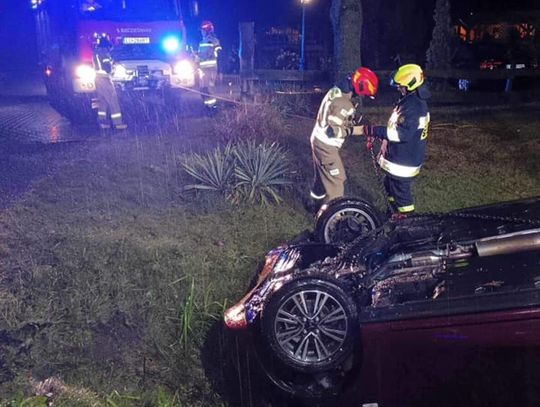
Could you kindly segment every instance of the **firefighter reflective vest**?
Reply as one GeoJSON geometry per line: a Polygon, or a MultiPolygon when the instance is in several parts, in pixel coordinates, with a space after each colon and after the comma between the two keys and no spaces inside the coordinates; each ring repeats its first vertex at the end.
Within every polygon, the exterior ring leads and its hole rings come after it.
{"type": "Polygon", "coordinates": [[[346,137],[351,134],[352,122],[355,112],[355,108],[350,97],[346,95],[337,87],[334,87],[328,91],[320,105],[315,125],[312,132],[311,139],[317,139],[325,144],[339,148],[343,145],[346,137]]]}
{"type": "Polygon", "coordinates": [[[219,52],[222,48],[218,39],[214,34],[209,34],[203,38],[203,39],[199,44],[199,51],[198,53],[200,61],[200,66],[202,69],[209,68],[217,67],[217,60],[219,52]]]}
{"type": "Polygon", "coordinates": [[[427,141],[430,118],[426,101],[420,97],[418,92],[412,92],[401,98],[395,107],[389,119],[386,127],[382,126],[375,126],[372,131],[375,137],[389,140],[388,147],[386,156],[379,157],[379,164],[382,169],[388,173],[395,176],[405,178],[410,178],[419,174],[422,165],[424,161],[427,141]]]}

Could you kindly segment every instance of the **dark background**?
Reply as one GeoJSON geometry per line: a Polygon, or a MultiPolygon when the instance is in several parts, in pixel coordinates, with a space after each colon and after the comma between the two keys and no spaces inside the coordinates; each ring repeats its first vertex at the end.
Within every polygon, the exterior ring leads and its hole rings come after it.
{"type": "MultiPolygon", "coordinates": [[[[365,65],[384,66],[388,64],[387,57],[382,59],[374,52],[382,46],[387,47],[387,55],[403,54],[418,58],[425,54],[433,27],[433,13],[435,0],[363,0],[364,23],[363,59],[365,65]]],[[[300,30],[301,14],[300,0],[199,0],[199,16],[190,16],[190,7],[183,7],[190,30],[192,42],[198,42],[197,25],[204,19],[212,20],[216,26],[216,32],[222,40],[225,50],[235,49],[238,45],[238,21],[255,21],[257,31],[270,26],[286,26],[300,30]]],[[[36,66],[35,35],[30,0],[0,0],[0,69],[6,71],[36,66]]],[[[540,0],[505,1],[501,0],[452,0],[451,5],[453,19],[465,18],[473,13],[490,13],[504,16],[508,11],[540,9],[540,0]]],[[[306,42],[320,41],[313,36],[322,33],[330,37],[327,45],[331,49],[331,28],[329,16],[330,0],[312,0],[306,7],[306,42]]]]}

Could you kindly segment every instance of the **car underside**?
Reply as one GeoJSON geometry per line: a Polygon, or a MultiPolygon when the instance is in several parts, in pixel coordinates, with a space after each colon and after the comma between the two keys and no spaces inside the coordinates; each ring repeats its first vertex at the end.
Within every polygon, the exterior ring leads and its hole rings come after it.
{"type": "MultiPolygon", "coordinates": [[[[386,223],[381,227],[368,232],[345,244],[326,244],[308,240],[274,249],[268,255],[255,287],[238,303],[224,314],[228,328],[242,329],[252,326],[264,347],[276,360],[271,363],[287,367],[301,377],[299,384],[287,373],[288,391],[313,393],[314,385],[304,376],[309,375],[320,391],[334,389],[338,377],[344,377],[354,364],[354,355],[359,333],[365,324],[395,319],[427,317],[442,312],[448,315],[490,311],[515,307],[528,307],[540,302],[540,198],[466,209],[443,214],[419,215],[386,223]],[[524,305],[513,293],[531,293],[524,305]],[[471,297],[473,301],[461,301],[471,297]],[[490,300],[496,294],[498,299],[490,300]]],[[[277,378],[283,388],[283,373],[277,378]]]]}

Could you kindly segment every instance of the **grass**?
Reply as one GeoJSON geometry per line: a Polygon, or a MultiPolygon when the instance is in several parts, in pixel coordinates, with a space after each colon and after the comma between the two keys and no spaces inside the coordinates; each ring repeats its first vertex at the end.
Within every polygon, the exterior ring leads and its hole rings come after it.
{"type": "MultiPolygon", "coordinates": [[[[223,309],[243,295],[266,251],[312,225],[312,220],[299,203],[309,187],[311,168],[308,140],[313,121],[273,117],[272,129],[281,124],[283,131],[271,133],[293,156],[294,190],[285,195],[282,205],[230,205],[211,195],[187,193],[184,188],[189,181],[181,170],[180,159],[185,153],[210,151],[224,141],[224,134],[212,131],[224,117],[218,116],[214,121],[191,119],[170,128],[135,129],[127,136],[93,140],[82,147],[64,151],[57,171],[37,182],[18,204],[0,213],[0,406],[6,406],[19,395],[18,404],[40,402],[30,399],[46,378],[58,377],[55,406],[197,406],[256,405],[258,386],[241,341],[228,339],[220,325],[223,309]]],[[[466,114],[434,110],[428,159],[415,188],[419,211],[438,211],[540,194],[539,139],[540,118],[527,111],[500,111],[496,115],[466,114]]],[[[360,140],[348,141],[342,153],[348,174],[348,193],[368,195],[381,206],[384,200],[364,145],[360,140]]],[[[234,123],[242,123],[241,137],[259,139],[267,129],[264,122],[254,123],[249,111],[227,111],[231,134],[237,129],[234,123]]],[[[365,107],[373,123],[385,123],[390,108],[365,107]]]]}

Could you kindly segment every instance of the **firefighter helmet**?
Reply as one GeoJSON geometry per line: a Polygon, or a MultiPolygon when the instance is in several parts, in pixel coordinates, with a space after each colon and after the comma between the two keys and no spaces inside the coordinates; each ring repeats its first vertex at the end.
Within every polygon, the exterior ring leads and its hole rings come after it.
{"type": "Polygon", "coordinates": [[[378,85],[379,81],[377,76],[374,72],[369,69],[364,67],[360,67],[354,71],[351,77],[351,81],[352,89],[356,95],[361,95],[370,97],[374,97],[378,89],[378,85]]]}
{"type": "Polygon", "coordinates": [[[407,91],[411,92],[420,87],[424,82],[424,74],[420,66],[415,64],[407,64],[402,66],[393,74],[391,82],[395,86],[400,86],[405,87],[407,91]]]}
{"type": "Polygon", "coordinates": [[[212,22],[207,20],[201,23],[201,28],[200,26],[201,31],[202,31],[207,34],[212,33],[214,30],[214,26],[212,22]]]}

